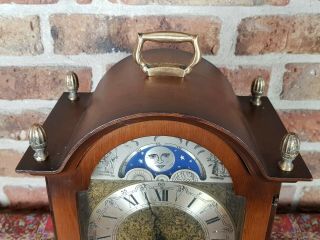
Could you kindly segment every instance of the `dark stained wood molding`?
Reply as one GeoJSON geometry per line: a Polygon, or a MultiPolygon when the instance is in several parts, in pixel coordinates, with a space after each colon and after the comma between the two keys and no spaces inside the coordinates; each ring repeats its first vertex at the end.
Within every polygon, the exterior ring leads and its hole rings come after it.
{"type": "MultiPolygon", "coordinates": [[[[255,175],[258,171],[262,177],[268,180],[273,181],[294,182],[302,180],[311,180],[312,177],[300,154],[294,162],[295,166],[294,171],[287,173],[280,170],[277,164],[281,157],[279,148],[282,137],[286,131],[280,119],[268,99],[264,96],[262,110],[250,104],[250,97],[238,97],[242,109],[247,119],[252,131],[259,133],[255,138],[257,148],[261,153],[259,160],[260,166],[252,161],[243,147],[231,137],[226,134],[213,124],[207,121],[193,117],[177,114],[160,114],[156,113],[138,114],[113,121],[112,123],[106,123],[88,134],[70,149],[63,146],[64,141],[60,141],[59,136],[72,134],[72,127],[76,125],[76,121],[63,121],[59,123],[62,129],[67,129],[67,131],[58,131],[55,127],[53,132],[48,134],[49,141],[48,145],[57,147],[59,149],[49,148],[49,152],[59,153],[54,156],[50,155],[49,159],[42,163],[36,162],[33,158],[33,152],[31,148],[28,149],[22,160],[17,167],[17,172],[24,172],[37,175],[48,175],[58,173],[62,171],[72,155],[77,151],[84,152],[96,138],[122,126],[142,121],[148,121],[158,119],[186,122],[208,129],[221,137],[234,148],[236,152],[240,155],[251,174],[255,175]],[[66,152],[56,151],[60,149],[66,152]]],[[[62,96],[65,101],[58,102],[54,113],[58,112],[60,107],[63,110],[57,115],[63,115],[65,112],[65,102],[67,99],[67,93],[62,96]]],[[[57,124],[57,121],[49,116],[43,128],[52,129],[52,125],[57,124]]],[[[80,92],[80,99],[87,100],[90,95],[83,95],[80,92]]],[[[67,140],[69,136],[64,136],[67,140]]],[[[76,161],[79,161],[79,156],[76,161]]]]}
{"type": "MultiPolygon", "coordinates": [[[[44,125],[48,138],[48,148],[49,156],[46,161],[39,163],[33,159],[33,151],[29,148],[18,165],[15,171],[39,175],[48,175],[62,172],[73,153],[86,151],[89,143],[104,134],[124,125],[140,121],[147,121],[156,119],[175,120],[189,123],[206,128],[218,135],[233,147],[251,174],[261,176],[269,181],[282,181],[293,182],[313,179],[300,154],[295,161],[295,169],[291,172],[282,172],[277,165],[280,158],[280,143],[283,136],[287,132],[267,97],[262,98],[263,105],[257,107],[250,104],[250,97],[236,97],[229,82],[216,67],[203,59],[194,68],[191,73],[184,78],[170,77],[147,77],[133,60],[131,55],[113,66],[99,83],[94,93],[80,93],[78,101],[73,102],[68,100],[67,93],[63,94],[50,114],[44,125]]],[[[144,55],[156,62],[161,61],[180,62],[190,58],[190,54],[177,50],[158,49],[147,51],[144,55]]]]}
{"type": "MultiPolygon", "coordinates": [[[[113,66],[99,83],[94,93],[80,93],[78,101],[73,102],[68,100],[67,93],[63,94],[50,114],[44,125],[48,138],[48,146],[49,158],[44,162],[40,163],[33,160],[33,151],[29,148],[18,165],[15,171],[39,175],[47,175],[60,173],[68,163],[70,157],[78,151],[83,152],[87,150],[88,144],[98,137],[124,125],[140,121],[147,121],[157,119],[176,120],[201,126],[219,135],[235,149],[252,175],[259,175],[269,181],[282,181],[293,182],[313,179],[300,154],[295,161],[295,169],[291,172],[283,172],[277,167],[280,159],[280,142],[286,131],[281,121],[269,100],[264,96],[262,106],[257,107],[250,104],[250,97],[236,97],[229,82],[219,70],[210,63],[203,59],[194,68],[191,73],[184,78],[170,77],[146,77],[139,67],[133,60],[131,55],[113,66]]],[[[167,61],[172,62],[183,62],[191,58],[190,54],[178,50],[158,49],[144,52],[144,56],[155,62],[167,61]]]]}

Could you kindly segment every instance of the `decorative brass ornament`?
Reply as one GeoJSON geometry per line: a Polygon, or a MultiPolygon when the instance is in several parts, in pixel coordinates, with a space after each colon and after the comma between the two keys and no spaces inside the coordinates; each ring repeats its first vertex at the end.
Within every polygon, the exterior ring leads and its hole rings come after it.
{"type": "Polygon", "coordinates": [[[133,57],[140,66],[143,72],[144,72],[149,76],[168,76],[183,77],[187,74],[191,72],[193,66],[195,66],[199,62],[201,58],[201,54],[200,49],[198,43],[198,36],[184,33],[174,32],[155,32],[151,33],[138,33],[138,41],[137,46],[133,54],[133,57]],[[141,52],[145,41],[162,42],[175,42],[173,43],[189,42],[193,44],[194,50],[194,55],[192,61],[187,65],[180,64],[174,63],[153,63],[151,64],[146,62],[143,58],[141,52]]]}
{"type": "Polygon", "coordinates": [[[265,82],[263,78],[261,77],[259,77],[253,81],[251,87],[252,98],[251,99],[251,103],[256,106],[260,106],[262,102],[261,99],[261,98],[263,95],[265,87],[265,82]]]}
{"type": "Polygon", "coordinates": [[[78,95],[77,93],[79,86],[78,78],[76,74],[73,72],[69,72],[66,77],[66,85],[69,92],[69,97],[68,95],[69,100],[74,101],[78,99],[78,95]]]}
{"type": "Polygon", "coordinates": [[[282,140],[280,149],[281,151],[282,160],[279,162],[279,166],[282,171],[292,171],[294,166],[292,162],[298,156],[300,148],[300,141],[296,133],[287,133],[282,140]]]}
{"type": "Polygon", "coordinates": [[[29,139],[29,143],[32,149],[35,151],[34,155],[33,155],[35,160],[39,162],[45,161],[48,156],[48,154],[46,150],[47,144],[47,137],[45,131],[41,125],[39,124],[33,124],[29,130],[29,135],[28,133],[29,139]]]}

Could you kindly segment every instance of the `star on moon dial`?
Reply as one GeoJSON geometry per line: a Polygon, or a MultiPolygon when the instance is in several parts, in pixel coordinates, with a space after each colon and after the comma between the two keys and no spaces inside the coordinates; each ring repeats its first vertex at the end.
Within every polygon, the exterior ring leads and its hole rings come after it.
{"type": "Polygon", "coordinates": [[[180,239],[190,239],[190,233],[188,230],[192,229],[192,235],[201,237],[193,239],[201,239],[210,240],[214,239],[235,240],[235,226],[231,217],[226,209],[212,196],[194,187],[176,182],[145,182],[128,186],[120,189],[102,199],[92,212],[89,220],[88,235],[88,240],[105,240],[126,239],[126,237],[120,237],[133,235],[138,233],[141,239],[148,239],[152,240],[154,232],[159,232],[162,237],[167,240],[180,239]],[[170,212],[176,215],[173,217],[168,217],[170,212]]]}
{"type": "Polygon", "coordinates": [[[231,178],[228,172],[219,159],[212,153],[203,147],[191,141],[175,137],[167,136],[151,136],[135,139],[120,145],[105,155],[97,166],[91,178],[95,179],[114,180],[118,179],[150,181],[180,181],[219,182],[232,183],[231,178]]]}

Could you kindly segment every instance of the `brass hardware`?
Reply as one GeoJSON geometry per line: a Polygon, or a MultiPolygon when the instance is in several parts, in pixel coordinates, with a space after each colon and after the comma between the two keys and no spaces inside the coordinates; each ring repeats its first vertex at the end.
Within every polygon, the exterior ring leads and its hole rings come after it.
{"type": "Polygon", "coordinates": [[[201,58],[201,54],[198,42],[198,36],[184,33],[174,32],[155,32],[151,33],[138,33],[138,39],[137,46],[133,54],[134,59],[140,66],[143,72],[144,72],[149,76],[170,76],[183,77],[187,74],[191,72],[192,68],[199,62],[201,58]],[[142,51],[143,45],[145,41],[162,42],[176,42],[174,43],[188,42],[192,43],[194,48],[194,55],[189,65],[186,65],[174,63],[148,63],[143,59],[141,51],[142,51]]]}
{"type": "Polygon", "coordinates": [[[279,162],[279,166],[282,171],[292,171],[294,166],[292,162],[298,156],[300,148],[300,141],[297,135],[298,134],[292,133],[287,133],[282,140],[280,149],[281,151],[282,160],[280,161],[279,162]]]}
{"type": "Polygon", "coordinates": [[[251,103],[256,106],[260,106],[262,102],[261,103],[261,98],[264,92],[265,86],[265,82],[263,78],[261,77],[259,77],[253,81],[251,87],[252,98],[251,99],[251,103]]]}
{"type": "Polygon", "coordinates": [[[66,85],[69,92],[69,97],[68,95],[69,100],[74,101],[78,99],[78,95],[77,93],[79,86],[78,78],[76,74],[73,72],[69,72],[66,77],[66,85]]]}
{"type": "Polygon", "coordinates": [[[31,147],[35,152],[34,155],[34,159],[39,162],[45,161],[48,155],[47,150],[46,152],[47,141],[47,137],[45,132],[43,128],[40,124],[33,124],[29,130],[29,143],[31,147]]]}

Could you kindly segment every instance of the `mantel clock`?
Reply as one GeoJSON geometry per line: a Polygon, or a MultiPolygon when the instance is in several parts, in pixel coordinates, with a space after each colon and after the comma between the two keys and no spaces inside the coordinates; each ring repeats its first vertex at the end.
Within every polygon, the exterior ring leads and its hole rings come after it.
{"type": "Polygon", "coordinates": [[[57,239],[122,240],[205,240],[268,239],[276,207],[281,183],[312,180],[311,175],[299,153],[299,138],[293,133],[287,133],[269,99],[263,96],[264,80],[258,77],[252,84],[252,96],[239,97],[235,95],[228,81],[217,68],[201,57],[196,35],[173,32],[156,32],[138,35],[138,43],[134,53],[113,66],[104,76],[93,93],[78,93],[77,75],[70,73],[66,78],[68,92],[62,95],[43,125],[34,124],[29,131],[30,145],[15,171],[45,176],[52,215],[57,239]],[[189,42],[194,48],[194,54],[166,48],[142,51],[145,41],[168,42],[189,42]]]}

